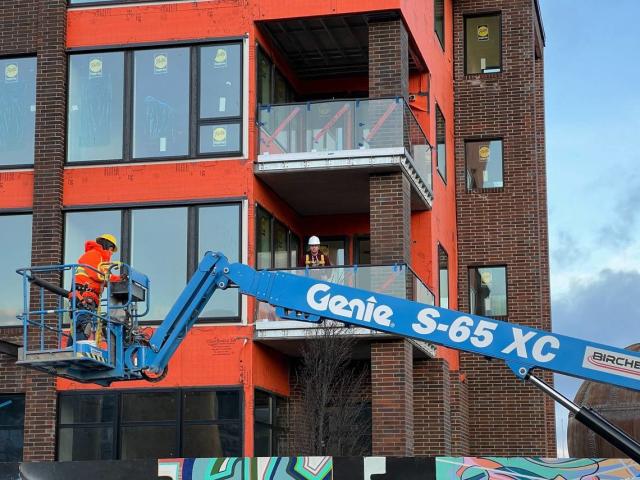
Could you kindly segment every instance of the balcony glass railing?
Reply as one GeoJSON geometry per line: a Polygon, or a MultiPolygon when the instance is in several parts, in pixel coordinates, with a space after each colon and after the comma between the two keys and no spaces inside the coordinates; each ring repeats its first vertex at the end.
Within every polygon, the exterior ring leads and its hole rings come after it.
{"type": "MultiPolygon", "coordinates": [[[[305,276],[315,279],[353,287],[406,299],[414,299],[419,302],[434,305],[435,298],[433,294],[428,288],[406,264],[387,265],[343,266],[307,269],[303,268],[293,269],[280,269],[280,271],[296,275],[305,276]]],[[[273,322],[282,321],[275,313],[275,308],[266,303],[259,302],[257,307],[256,316],[256,322],[273,322]]],[[[312,327],[315,324],[299,322],[301,328],[312,327]]],[[[272,328],[279,328],[275,322],[272,328]]]]}
{"type": "Polygon", "coordinates": [[[261,105],[259,109],[260,142],[259,155],[299,154],[304,153],[333,152],[356,150],[370,150],[383,148],[404,147],[410,154],[414,167],[428,188],[432,191],[431,178],[431,147],[418,122],[402,96],[393,98],[345,100],[339,100],[277,105],[261,105]]]}

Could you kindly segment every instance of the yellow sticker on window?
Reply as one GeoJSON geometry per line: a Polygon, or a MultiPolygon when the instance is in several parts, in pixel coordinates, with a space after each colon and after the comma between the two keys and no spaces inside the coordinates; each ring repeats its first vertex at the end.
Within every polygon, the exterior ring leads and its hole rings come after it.
{"type": "Polygon", "coordinates": [[[486,25],[479,25],[477,28],[477,35],[478,41],[485,41],[489,40],[489,27],[486,25]]]}
{"type": "Polygon", "coordinates": [[[228,57],[226,49],[222,48],[218,48],[216,54],[214,58],[214,68],[223,68],[227,66],[227,61],[228,57]]]}
{"type": "Polygon", "coordinates": [[[490,150],[489,146],[481,146],[479,149],[479,156],[481,160],[486,161],[487,161],[490,155],[490,150]]]}
{"type": "Polygon", "coordinates": [[[486,271],[481,273],[481,277],[482,283],[488,286],[489,285],[492,283],[492,274],[490,271],[486,271]]]}
{"type": "Polygon", "coordinates": [[[222,127],[218,127],[213,130],[213,145],[216,146],[224,146],[226,145],[227,133],[226,128],[222,127]]]}
{"type": "Polygon", "coordinates": [[[5,82],[15,82],[19,79],[18,78],[19,69],[17,64],[8,64],[5,68],[5,82]]]}
{"type": "Polygon", "coordinates": [[[99,58],[93,58],[89,63],[89,72],[91,77],[100,77],[102,76],[103,68],[103,63],[101,59],[99,58]]]}
{"type": "Polygon", "coordinates": [[[167,73],[168,67],[168,58],[166,54],[157,54],[154,58],[154,73],[159,74],[167,73]]]}

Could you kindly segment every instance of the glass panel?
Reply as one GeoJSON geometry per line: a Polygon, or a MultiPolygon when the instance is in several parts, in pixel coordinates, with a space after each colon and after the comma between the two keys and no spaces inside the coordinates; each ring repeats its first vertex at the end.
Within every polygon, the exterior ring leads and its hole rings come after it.
{"type": "Polygon", "coordinates": [[[346,261],[346,243],[344,239],[330,240],[325,240],[327,241],[321,239],[322,244],[320,247],[320,251],[329,257],[331,264],[335,266],[340,265],[345,265],[346,261]]]}
{"type": "Polygon", "coordinates": [[[359,101],[355,103],[356,121],[357,130],[355,131],[356,136],[353,148],[365,149],[372,148],[401,147],[405,145],[405,141],[403,131],[403,116],[404,104],[402,100],[392,99],[373,100],[359,101]]]}
{"type": "Polygon", "coordinates": [[[436,140],[437,144],[436,153],[437,169],[445,182],[447,177],[446,172],[446,125],[444,117],[438,106],[436,106],[436,140]]]}
{"type": "Polygon", "coordinates": [[[254,457],[262,457],[271,456],[273,453],[271,447],[271,434],[272,430],[269,426],[261,424],[256,423],[254,429],[254,457]]]}
{"type": "Polygon", "coordinates": [[[134,158],[181,156],[188,155],[189,127],[189,75],[190,69],[189,48],[168,48],[170,49],[143,50],[134,52],[135,63],[134,78],[134,120],[133,153],[134,158]]]}
{"type": "Polygon", "coordinates": [[[186,264],[187,250],[187,208],[165,208],[161,209],[152,209],[132,210],[131,264],[138,270],[144,273],[153,280],[151,293],[152,297],[150,313],[145,317],[145,321],[162,320],[166,315],[185,285],[187,268],[186,264]]]}
{"type": "Polygon", "coordinates": [[[131,427],[121,427],[121,441],[120,460],[171,458],[179,456],[177,437],[177,428],[174,426],[131,426],[131,427]]]}
{"type": "Polygon", "coordinates": [[[267,104],[272,103],[271,96],[272,63],[261,48],[258,48],[258,85],[257,89],[258,95],[258,104],[267,104]]]}
{"type": "Polygon", "coordinates": [[[62,424],[86,423],[113,422],[115,419],[116,405],[116,399],[115,395],[97,394],[99,395],[74,395],[70,396],[64,395],[59,397],[59,422],[62,424]]]}
{"type": "Polygon", "coordinates": [[[159,421],[175,421],[178,415],[177,408],[177,396],[174,390],[167,392],[131,393],[122,393],[122,407],[121,418],[122,422],[159,421]]]}
{"type": "Polygon", "coordinates": [[[186,458],[229,457],[239,456],[242,455],[242,432],[239,424],[224,424],[222,425],[185,425],[183,428],[183,449],[182,456],[186,458]]]}
{"type": "Polygon", "coordinates": [[[67,161],[72,162],[79,161],[121,159],[123,154],[123,116],[124,94],[124,52],[105,53],[70,55],[69,68],[68,132],[67,161]]]}
{"type": "Polygon", "coordinates": [[[237,44],[226,44],[200,48],[200,118],[216,118],[240,116],[241,110],[241,46],[237,44]]]}
{"type": "Polygon", "coordinates": [[[445,23],[444,0],[434,0],[435,24],[435,31],[438,38],[443,49],[444,49],[445,44],[444,21],[445,23]]]}
{"type": "Polygon", "coordinates": [[[266,269],[272,267],[271,260],[271,215],[258,206],[256,209],[256,217],[257,215],[256,226],[257,262],[256,269],[266,269]]]}
{"type": "Polygon", "coordinates": [[[225,420],[234,420],[240,418],[240,393],[237,391],[194,391],[185,393],[184,419],[188,421],[225,420]]]}
{"type": "Polygon", "coordinates": [[[275,70],[274,90],[274,94],[273,103],[286,103],[290,97],[288,84],[286,80],[279,70],[275,70]]]}
{"type": "Polygon", "coordinates": [[[115,459],[113,444],[113,431],[112,427],[77,427],[59,428],[58,435],[58,461],[107,460],[115,459]]]}
{"type": "Polygon", "coordinates": [[[357,254],[356,263],[359,265],[367,265],[371,263],[370,248],[370,240],[367,236],[367,238],[356,238],[356,256],[357,254]]]}
{"type": "Polygon", "coordinates": [[[470,297],[471,313],[479,315],[492,316],[507,316],[506,277],[506,267],[482,267],[470,269],[470,297]]]}
{"type": "Polygon", "coordinates": [[[283,105],[281,106],[271,106],[261,107],[259,114],[260,136],[260,154],[269,154],[298,153],[307,151],[305,136],[305,124],[307,116],[306,105],[283,105]]]}
{"type": "MultiPolygon", "coordinates": [[[[206,251],[218,251],[224,253],[231,262],[239,262],[240,240],[240,205],[224,205],[198,208],[199,220],[198,242],[199,246],[198,259],[201,259],[206,251]]],[[[218,290],[204,308],[200,316],[205,318],[222,317],[239,317],[239,289],[218,290]]]]}
{"type": "Polygon", "coordinates": [[[21,462],[23,459],[23,429],[11,429],[9,430],[0,430],[0,462],[21,462]]]}
{"type": "Polygon", "coordinates": [[[21,324],[16,317],[23,309],[23,277],[18,275],[15,270],[22,267],[28,267],[31,263],[32,215],[5,215],[0,217],[0,232],[11,232],[11,235],[3,235],[2,246],[0,250],[0,263],[3,267],[0,271],[0,327],[21,324]]]}
{"type": "Polygon", "coordinates": [[[260,422],[270,424],[272,424],[270,399],[271,397],[270,395],[262,391],[256,390],[254,397],[254,418],[256,422],[260,422]]]}
{"type": "Polygon", "coordinates": [[[289,235],[289,239],[290,267],[297,267],[300,257],[300,253],[299,249],[300,241],[299,237],[294,234],[290,232],[289,235]]]}
{"type": "Polygon", "coordinates": [[[288,268],[288,250],[287,245],[288,231],[284,225],[277,221],[274,221],[274,268],[288,268]]]}
{"type": "Polygon", "coordinates": [[[32,58],[22,58],[0,59],[0,153],[0,165],[29,164],[34,162],[35,119],[36,105],[36,57],[32,58]]]}
{"type": "Polygon", "coordinates": [[[466,66],[466,74],[487,73],[497,73],[501,71],[501,27],[500,14],[496,15],[465,18],[465,44],[466,66]]]}
{"type": "Polygon", "coordinates": [[[352,135],[353,129],[353,112],[354,102],[349,102],[335,101],[333,102],[326,102],[309,104],[307,115],[306,130],[306,135],[307,151],[311,152],[334,151],[354,148],[352,135]]]}
{"type": "Polygon", "coordinates": [[[23,395],[0,395],[0,427],[23,427],[24,420],[25,400],[23,395]]]}
{"type": "Polygon", "coordinates": [[[465,146],[465,152],[467,171],[467,189],[486,188],[494,188],[503,187],[502,140],[494,140],[492,141],[481,141],[467,142],[465,146]]]}
{"type": "Polygon", "coordinates": [[[226,124],[204,125],[199,128],[199,154],[233,153],[240,152],[241,148],[240,143],[240,123],[228,123],[226,124]]]}
{"type": "Polygon", "coordinates": [[[439,276],[440,298],[439,306],[443,308],[449,308],[449,304],[448,299],[449,295],[448,280],[448,269],[440,269],[439,276]]]}

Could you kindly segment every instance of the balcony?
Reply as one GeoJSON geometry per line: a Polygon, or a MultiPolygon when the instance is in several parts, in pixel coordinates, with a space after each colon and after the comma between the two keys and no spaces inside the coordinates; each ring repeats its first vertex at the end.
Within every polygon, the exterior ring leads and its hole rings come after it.
{"type": "MultiPolygon", "coordinates": [[[[434,295],[406,264],[387,265],[343,266],[308,269],[300,268],[279,271],[296,275],[307,276],[315,279],[353,287],[433,305],[435,301],[434,295]]],[[[296,356],[303,341],[315,335],[320,328],[340,322],[323,321],[319,324],[281,319],[276,315],[274,307],[266,303],[259,302],[256,309],[255,340],[263,343],[290,356],[296,356]]],[[[368,343],[373,339],[384,337],[393,338],[393,336],[363,328],[348,327],[343,334],[358,337],[361,341],[361,356],[368,356],[368,343]]],[[[417,351],[423,355],[431,356],[435,355],[435,347],[425,342],[411,340],[417,351]]]]}
{"type": "Polygon", "coordinates": [[[408,105],[402,97],[377,99],[340,100],[274,105],[261,105],[259,111],[259,154],[254,173],[302,215],[352,213],[369,213],[369,175],[373,173],[403,171],[411,181],[411,205],[413,210],[426,210],[431,208],[433,199],[431,146],[408,105]]]}

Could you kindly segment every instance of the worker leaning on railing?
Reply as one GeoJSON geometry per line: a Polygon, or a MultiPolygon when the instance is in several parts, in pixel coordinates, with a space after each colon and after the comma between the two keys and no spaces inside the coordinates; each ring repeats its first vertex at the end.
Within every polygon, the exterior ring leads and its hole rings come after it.
{"type": "MultiPolygon", "coordinates": [[[[117,240],[113,234],[102,234],[94,241],[90,240],[85,242],[85,253],[78,259],[77,264],[89,266],[93,268],[77,267],[75,275],[75,290],[70,293],[70,297],[75,294],[76,300],[76,308],[93,312],[97,310],[106,280],[106,275],[111,264],[111,257],[117,250],[117,240]]],[[[76,318],[75,340],[89,340],[92,333],[92,315],[88,313],[80,313],[76,318]]],[[[108,277],[110,282],[117,282],[121,280],[121,276],[112,274],[108,277]]],[[[72,338],[69,345],[73,343],[72,338]]]]}

